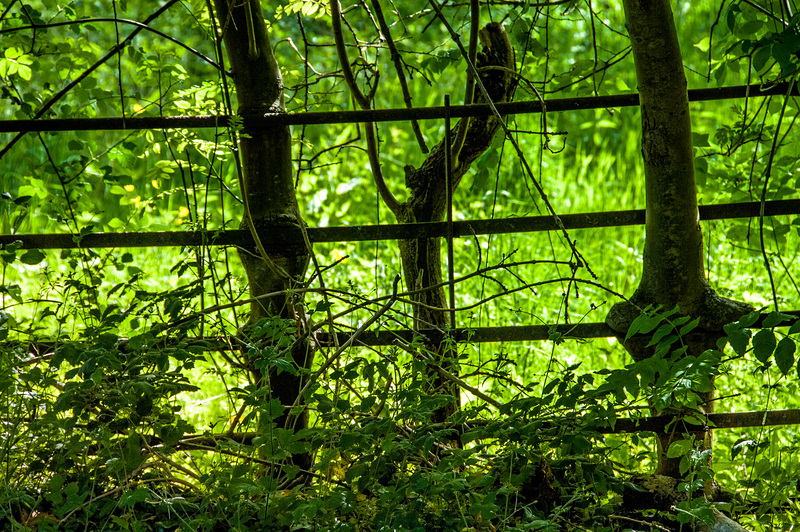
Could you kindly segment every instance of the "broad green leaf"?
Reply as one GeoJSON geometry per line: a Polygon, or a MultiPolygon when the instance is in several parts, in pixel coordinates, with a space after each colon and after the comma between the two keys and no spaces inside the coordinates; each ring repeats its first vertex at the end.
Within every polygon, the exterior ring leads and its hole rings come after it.
{"type": "Polygon", "coordinates": [[[674,328],[672,324],[666,323],[660,326],[656,331],[648,344],[650,346],[658,344],[661,340],[672,332],[674,328]]]}
{"type": "Polygon", "coordinates": [[[651,315],[644,313],[635,318],[631,324],[625,338],[627,340],[636,334],[647,334],[654,330],[663,320],[665,316],[658,314],[651,315]]]}
{"type": "Polygon", "coordinates": [[[789,315],[778,312],[770,312],[764,320],[763,326],[767,328],[771,328],[777,326],[783,322],[793,320],[794,316],[789,315]]]}
{"type": "Polygon", "coordinates": [[[739,454],[745,450],[750,449],[754,449],[757,445],[755,441],[748,439],[739,439],[733,446],[731,450],[731,459],[734,460],[739,454]]]}
{"type": "Polygon", "coordinates": [[[43,182],[39,180],[39,185],[23,185],[18,188],[17,193],[21,196],[29,195],[30,196],[35,196],[41,199],[44,199],[48,197],[47,187],[45,187],[43,182]]]}
{"type": "Polygon", "coordinates": [[[701,41],[695,44],[694,46],[701,50],[703,52],[707,52],[709,49],[710,40],[709,37],[704,37],[701,41]]]}
{"type": "Polygon", "coordinates": [[[122,507],[132,506],[139,502],[143,502],[149,498],[150,494],[150,490],[144,487],[140,487],[133,490],[128,490],[124,492],[120,498],[119,503],[122,507]]]}
{"type": "Polygon", "coordinates": [[[767,46],[761,46],[753,55],[753,67],[756,72],[762,73],[766,70],[770,63],[773,58],[772,56],[771,47],[767,46]]]}
{"type": "Polygon", "coordinates": [[[794,363],[795,358],[794,354],[796,350],[795,342],[792,338],[784,337],[778,343],[775,349],[775,360],[776,364],[782,373],[785,375],[789,372],[794,363]]]}
{"type": "Polygon", "coordinates": [[[699,317],[686,324],[681,327],[679,333],[682,337],[687,334],[696,328],[699,325],[700,319],[699,317]]]}
{"type": "Polygon", "coordinates": [[[755,37],[755,34],[764,26],[764,21],[759,19],[750,20],[742,24],[738,25],[734,32],[737,37],[742,38],[746,38],[755,37]]]}
{"type": "Polygon", "coordinates": [[[687,415],[683,417],[683,421],[690,424],[694,425],[703,426],[705,425],[705,420],[700,417],[696,415],[687,415]]]}
{"type": "MultiPolygon", "coordinates": [[[[685,476],[689,469],[691,465],[691,463],[688,456],[685,455],[681,457],[679,465],[679,475],[685,476]]],[[[681,484],[678,488],[680,489],[681,484]]]]}
{"type": "Polygon", "coordinates": [[[692,140],[693,146],[698,147],[706,147],[710,146],[709,141],[709,134],[702,134],[692,132],[692,140]]]}
{"type": "Polygon", "coordinates": [[[762,329],[755,334],[753,338],[753,351],[756,358],[762,363],[766,363],[775,350],[777,342],[774,332],[770,329],[762,329]]]}
{"type": "Polygon", "coordinates": [[[741,317],[738,321],[739,326],[743,328],[749,327],[756,323],[760,316],[760,312],[755,311],[741,317]]]}
{"type": "Polygon", "coordinates": [[[17,66],[17,73],[22,79],[26,81],[30,81],[32,76],[32,70],[30,66],[24,65],[20,63],[17,66]]]}
{"type": "Polygon", "coordinates": [[[693,444],[692,440],[688,439],[673,441],[667,452],[667,456],[670,458],[674,458],[681,457],[687,455],[692,448],[693,444]]]}
{"type": "Polygon", "coordinates": [[[19,259],[22,263],[30,265],[34,265],[40,263],[45,258],[45,254],[40,250],[36,249],[32,249],[25,252],[19,259]]]}
{"type": "Polygon", "coordinates": [[[728,342],[734,350],[738,355],[742,355],[746,352],[750,339],[750,331],[748,330],[746,331],[738,330],[728,335],[728,342]]]}

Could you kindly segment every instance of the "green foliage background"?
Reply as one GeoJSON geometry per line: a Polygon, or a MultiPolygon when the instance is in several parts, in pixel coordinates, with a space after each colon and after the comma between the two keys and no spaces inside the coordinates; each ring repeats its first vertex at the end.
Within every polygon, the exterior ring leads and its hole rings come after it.
{"type": "MultiPolygon", "coordinates": [[[[275,425],[266,437],[253,437],[259,417],[267,423],[283,411],[250,381],[240,349],[292,372],[284,357],[294,324],[262,322],[260,333],[278,339],[268,350],[236,334],[246,319],[244,307],[227,305],[246,298],[246,281],[235,251],[223,248],[38,251],[11,247],[2,250],[0,329],[1,452],[0,515],[3,529],[209,530],[246,529],[385,530],[618,530],[631,525],[611,518],[629,473],[644,471],[653,459],[649,435],[602,435],[597,429],[615,419],[647,414],[647,398],[658,397],[667,406],[688,407],[716,373],[719,412],[797,407],[796,320],[774,313],[772,326],[751,333],[752,316],[727,329],[728,346],[702,360],[670,359],[688,325],[656,311],[639,327],[662,332],[663,358],[633,365],[613,340],[580,341],[556,336],[542,343],[459,345],[462,379],[494,401],[494,405],[464,391],[464,408],[449,427],[430,426],[429,414],[449,398],[424,394],[424,363],[395,346],[379,350],[351,349],[309,391],[312,427],[298,434],[275,425]],[[301,487],[285,457],[309,449],[316,455],[313,482],[301,487]],[[264,473],[283,466],[281,481],[264,473]]],[[[1,119],[163,116],[231,113],[237,103],[222,82],[209,8],[204,1],[174,2],[143,31],[83,77],[97,62],[160,7],[151,2],[0,2],[1,119]]],[[[76,233],[237,228],[242,212],[229,130],[89,131],[2,134],[0,217],[2,233],[76,233]]],[[[601,321],[616,298],[594,285],[568,283],[570,252],[556,233],[460,238],[454,251],[457,278],[483,267],[503,265],[457,285],[458,322],[468,327],[601,321]]],[[[528,3],[483,8],[483,21],[502,20],[517,50],[520,100],[634,92],[635,76],[620,5],[569,2],[544,8],[528,3]]],[[[622,108],[512,117],[514,134],[558,213],[644,208],[637,108],[622,108]]],[[[796,198],[800,177],[797,99],[772,97],[692,104],[699,201],[704,204],[796,198]]],[[[800,60],[799,18],[786,16],[779,3],[703,2],[674,6],[690,88],[794,80],[800,60]]],[[[719,292],[770,310],[800,309],[796,270],[800,224],[795,216],[759,220],[704,221],[708,278],[719,292]]],[[[378,201],[358,125],[294,127],[298,198],[310,226],[392,223],[391,213],[378,201]]],[[[771,530],[797,525],[797,427],[716,431],[713,474],[725,488],[740,493],[745,501],[730,508],[752,529],[771,530]]],[[[303,0],[264,6],[291,112],[353,109],[333,52],[327,4],[303,0]]],[[[320,323],[329,307],[340,330],[351,331],[378,309],[401,265],[394,241],[315,246],[330,296],[307,295],[308,312],[320,323]]],[[[441,106],[445,93],[460,101],[465,65],[449,36],[423,1],[383,6],[404,59],[414,106],[441,106]]],[[[543,204],[506,143],[498,139],[455,194],[455,220],[539,215],[543,204]]],[[[602,287],[630,296],[637,285],[644,234],[640,227],[571,231],[602,287]]],[[[342,8],[364,58],[356,63],[360,84],[378,83],[376,107],[403,107],[394,70],[364,7],[355,3],[342,8]]],[[[403,167],[424,161],[408,122],[380,125],[381,161],[392,191],[403,197],[403,167]]],[[[695,491],[711,473],[689,442],[676,449],[691,473],[684,515],[701,522],[710,511],[695,491]]],[[[408,328],[410,308],[399,302],[379,321],[378,328],[408,328]]],[[[463,37],[469,34],[467,5],[445,9],[463,37]]],[[[444,135],[441,120],[419,123],[430,147],[444,135]]]]}

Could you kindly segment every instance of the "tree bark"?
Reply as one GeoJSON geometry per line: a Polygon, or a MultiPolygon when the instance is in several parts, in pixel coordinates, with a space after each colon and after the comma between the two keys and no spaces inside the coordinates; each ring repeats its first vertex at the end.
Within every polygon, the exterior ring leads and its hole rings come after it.
{"type": "MultiPolygon", "coordinates": [[[[297,231],[304,223],[299,212],[294,186],[291,152],[291,133],[288,125],[263,129],[244,130],[239,142],[245,212],[241,226],[249,228],[264,245],[263,249],[240,249],[240,256],[248,278],[250,297],[288,289],[301,282],[309,262],[310,252],[303,243],[277,249],[268,245],[270,235],[282,231],[297,231]]],[[[215,7],[233,77],[240,114],[285,113],[282,77],[271,46],[259,0],[236,1],[215,0],[215,7]]],[[[303,384],[303,369],[310,367],[313,355],[307,342],[298,342],[292,354],[297,372],[269,370],[267,376],[251,361],[251,370],[258,386],[269,385],[271,397],[279,399],[284,406],[293,405],[303,384]]],[[[254,324],[263,318],[275,318],[298,321],[293,301],[286,296],[251,302],[249,324],[254,324]]],[[[274,421],[278,428],[289,426],[298,429],[307,426],[307,413],[290,419],[288,411],[274,421]]],[[[311,465],[311,456],[304,454],[293,456],[293,463],[307,470],[311,465]]]]}
{"type": "MultiPolygon", "coordinates": [[[[396,217],[399,223],[433,222],[443,221],[446,215],[447,181],[445,173],[445,157],[446,147],[443,140],[433,148],[418,170],[410,165],[405,167],[405,182],[410,194],[409,199],[400,205],[396,217]]],[[[516,84],[514,51],[501,23],[490,23],[479,31],[483,49],[478,56],[477,66],[483,83],[493,103],[511,101],[516,84]]],[[[424,289],[441,283],[443,279],[441,261],[441,237],[415,240],[400,240],[399,245],[406,285],[409,290],[424,289]]],[[[473,163],[490,145],[501,124],[496,117],[480,117],[460,120],[454,129],[456,131],[468,124],[464,142],[455,165],[451,169],[451,195],[473,163]]],[[[438,328],[443,330],[450,326],[449,306],[444,287],[426,290],[414,295],[414,312],[414,329],[438,328]]],[[[443,379],[435,370],[430,375],[432,389],[438,392],[453,395],[457,401],[435,413],[433,422],[441,422],[458,408],[460,391],[454,384],[443,379]]],[[[456,365],[455,352],[448,352],[440,345],[426,345],[425,349],[433,356],[434,362],[446,371],[451,371],[456,365]]],[[[486,103],[477,90],[473,103],[486,103]]]]}
{"type": "MultiPolygon", "coordinates": [[[[714,347],[724,324],[734,321],[752,309],[749,305],[721,297],[709,285],[705,276],[703,262],[703,244],[697,206],[690,115],[686,81],[676,28],[668,0],[623,0],[627,27],[631,40],[637,76],[642,122],[642,154],[644,162],[646,189],[646,239],[640,285],[629,301],[616,304],[607,315],[606,322],[623,338],[633,320],[649,305],[659,306],[664,310],[671,310],[678,306],[681,314],[700,318],[700,326],[689,345],[688,354],[696,356],[714,347]]],[[[681,439],[682,435],[659,434],[658,439],[658,459],[657,474],[679,477],[679,458],[667,458],[666,453],[673,439],[681,439]]],[[[649,339],[633,337],[624,345],[636,361],[652,356],[652,348],[646,348],[649,339]]],[[[710,449],[710,432],[695,435],[710,449]]],[[[713,393],[704,395],[706,412],[711,412],[713,393]]]]}

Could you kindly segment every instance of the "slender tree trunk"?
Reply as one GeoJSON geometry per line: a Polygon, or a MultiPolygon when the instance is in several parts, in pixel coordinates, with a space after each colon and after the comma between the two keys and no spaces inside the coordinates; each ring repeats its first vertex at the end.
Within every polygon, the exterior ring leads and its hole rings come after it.
{"type": "MultiPolygon", "coordinates": [[[[395,215],[399,223],[434,222],[443,221],[446,215],[447,181],[445,173],[445,144],[442,140],[431,152],[419,169],[408,166],[404,169],[406,186],[410,193],[409,199],[401,205],[395,215]]],[[[477,67],[501,67],[481,71],[481,79],[492,101],[497,103],[511,100],[516,84],[514,51],[501,23],[490,23],[480,31],[483,49],[478,55],[477,67]]],[[[415,240],[401,240],[399,244],[406,286],[410,290],[425,289],[443,282],[441,259],[441,237],[415,240]]],[[[502,124],[494,117],[481,117],[459,121],[453,131],[468,127],[457,161],[451,169],[452,194],[472,164],[491,144],[502,124]]],[[[418,329],[445,329],[451,326],[448,303],[444,287],[422,291],[412,297],[419,304],[414,307],[414,326],[418,329]]],[[[457,386],[441,377],[436,371],[429,373],[432,390],[455,396],[455,402],[435,412],[433,422],[441,422],[458,408],[460,392],[457,386]]],[[[429,344],[424,347],[436,364],[446,371],[456,373],[456,353],[440,345],[429,344]]],[[[474,103],[483,103],[484,99],[476,89],[474,103]]]]}
{"type": "MultiPolygon", "coordinates": [[[[681,314],[700,318],[700,329],[690,340],[688,354],[696,356],[713,347],[721,334],[722,326],[752,310],[749,305],[724,298],[716,294],[706,280],[703,263],[703,243],[697,207],[690,115],[686,81],[676,29],[668,0],[624,0],[625,13],[635,61],[642,119],[642,154],[644,162],[646,187],[646,239],[640,284],[630,301],[615,304],[605,321],[623,337],[633,321],[647,305],[661,306],[663,310],[671,310],[678,305],[681,314]]],[[[657,474],[679,477],[679,458],[668,458],[666,454],[671,442],[683,436],[662,434],[658,438],[658,459],[657,474]]],[[[647,348],[648,339],[631,338],[625,345],[636,361],[652,356],[652,348],[647,348]]],[[[713,392],[703,396],[706,412],[712,411],[713,392]]],[[[710,449],[710,430],[696,435],[710,449]]]]}
{"type": "MultiPolygon", "coordinates": [[[[304,222],[299,213],[294,186],[291,152],[291,133],[289,127],[280,126],[267,129],[244,130],[239,143],[245,211],[242,226],[256,233],[264,247],[239,250],[248,279],[251,297],[288,289],[302,280],[310,258],[309,251],[304,244],[274,248],[269,245],[269,235],[283,231],[297,231],[304,222]]],[[[239,114],[284,113],[283,82],[269,39],[259,0],[235,1],[215,0],[215,6],[235,84],[239,114]]],[[[271,397],[279,399],[283,405],[288,406],[294,403],[303,384],[303,369],[310,366],[313,355],[307,343],[299,342],[292,353],[298,372],[279,372],[270,369],[265,376],[255,360],[251,360],[253,374],[259,386],[269,386],[271,397]]],[[[283,297],[252,302],[250,312],[250,323],[254,324],[263,318],[298,319],[292,298],[283,297]]],[[[277,428],[288,426],[298,429],[307,426],[306,414],[290,419],[287,412],[274,421],[277,428]]],[[[294,455],[293,462],[305,470],[311,468],[310,455],[294,455]]]]}

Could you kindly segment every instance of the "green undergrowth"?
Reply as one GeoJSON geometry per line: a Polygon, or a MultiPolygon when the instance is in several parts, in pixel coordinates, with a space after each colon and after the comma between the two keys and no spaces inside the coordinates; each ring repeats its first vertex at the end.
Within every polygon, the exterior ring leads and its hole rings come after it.
{"type": "MultiPolygon", "coordinates": [[[[647,407],[685,412],[688,424],[703,424],[698,394],[710,391],[715,376],[719,395],[738,393],[729,377],[742,370],[761,377],[761,392],[748,397],[750,407],[776,406],[778,394],[794,392],[800,369],[795,344],[800,322],[792,316],[772,312],[759,330],[752,329],[759,313],[752,313],[727,327],[717,350],[687,356],[683,339],[698,323],[676,313],[650,310],[634,323],[629,334],[653,334],[654,357],[643,361],[592,370],[581,362],[567,363],[574,342],[555,341],[548,369],[534,377],[517,373],[519,357],[486,361],[471,378],[466,372],[474,358],[463,348],[462,376],[482,393],[481,400],[464,391],[464,407],[445,423],[431,424],[431,414],[454,397],[430,393],[423,378],[428,360],[419,342],[408,346],[416,355],[394,347],[381,350],[377,359],[363,350],[346,351],[325,377],[312,382],[303,397],[312,417],[309,428],[296,432],[274,423],[286,408],[268,395],[268,387],[249,384],[245,370],[230,369],[219,376],[228,408],[186,400],[198,390],[197,371],[210,372],[209,359],[219,347],[196,341],[197,316],[179,309],[188,292],[179,290],[152,296],[152,302],[165,310],[164,321],[149,321],[128,339],[113,332],[122,319],[120,309],[110,309],[72,338],[65,336],[42,357],[33,357],[5,318],[2,372],[3,461],[0,509],[5,530],[552,530],[623,530],[631,519],[676,529],[708,520],[714,502],[702,497],[703,484],[714,476],[702,451],[689,435],[672,443],[669,456],[681,457],[686,479],[678,488],[686,495],[677,513],[631,513],[624,502],[634,488],[629,477],[652,461],[647,434],[615,435],[606,433],[620,419],[647,415],[647,407]],[[290,455],[306,452],[314,454],[312,470],[304,471],[291,463],[290,455]],[[206,417],[195,415],[206,404],[206,417]]],[[[723,431],[714,453],[722,486],[741,495],[718,507],[741,516],[757,531],[797,524],[793,507],[795,467],[784,460],[798,450],[791,433],[767,428],[730,435],[723,431]]],[[[264,344],[246,336],[238,339],[261,368],[273,366],[289,372],[302,371],[284,358],[296,332],[292,322],[268,320],[258,324],[274,341],[264,344]]]]}

